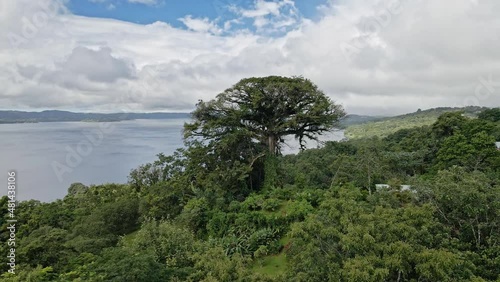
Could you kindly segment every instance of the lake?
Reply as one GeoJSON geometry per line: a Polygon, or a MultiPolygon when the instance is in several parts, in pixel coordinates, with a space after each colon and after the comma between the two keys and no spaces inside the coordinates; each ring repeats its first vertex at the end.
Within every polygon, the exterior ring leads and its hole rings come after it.
{"type": "MultiPolygon", "coordinates": [[[[87,185],[109,183],[126,183],[130,171],[142,164],[154,161],[158,153],[170,154],[176,149],[183,146],[182,137],[182,126],[189,119],[163,119],[161,120],[136,120],[106,123],[88,122],[59,122],[8,124],[0,124],[0,169],[1,173],[0,182],[4,188],[0,188],[0,195],[5,195],[7,191],[7,172],[14,170],[17,174],[16,180],[17,184],[16,196],[18,200],[36,199],[43,201],[50,201],[64,197],[71,183],[80,182],[87,185]]],[[[285,154],[296,153],[299,145],[291,138],[287,138],[290,145],[282,149],[285,154]]],[[[337,131],[324,136],[320,140],[339,140],[344,137],[342,131],[337,131]]],[[[309,142],[308,147],[318,147],[318,142],[309,142]]]]}

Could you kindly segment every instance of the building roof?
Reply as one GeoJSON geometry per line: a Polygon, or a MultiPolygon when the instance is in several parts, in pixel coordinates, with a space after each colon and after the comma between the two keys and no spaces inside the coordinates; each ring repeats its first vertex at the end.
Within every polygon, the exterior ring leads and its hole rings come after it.
{"type": "Polygon", "coordinates": [[[500,149],[500,142],[496,142],[495,145],[496,143],[496,148],[499,149],[500,149]]]}

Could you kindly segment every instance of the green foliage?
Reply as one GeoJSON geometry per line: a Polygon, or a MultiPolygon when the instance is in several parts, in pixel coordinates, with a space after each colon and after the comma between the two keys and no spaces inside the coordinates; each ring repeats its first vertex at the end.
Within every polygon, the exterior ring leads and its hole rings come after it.
{"type": "Polygon", "coordinates": [[[139,216],[138,209],[138,203],[137,199],[129,198],[118,199],[114,202],[105,203],[100,207],[93,211],[93,213],[85,217],[82,217],[78,223],[72,228],[72,232],[69,236],[70,240],[67,244],[79,252],[97,253],[104,248],[111,247],[116,244],[118,240],[118,236],[129,233],[137,229],[139,216]]]}
{"type": "Polygon", "coordinates": [[[334,280],[351,281],[367,281],[425,279],[433,281],[454,280],[458,277],[467,277],[471,275],[470,266],[463,263],[452,264],[463,261],[460,255],[445,250],[449,240],[446,229],[433,216],[433,208],[429,205],[420,206],[409,205],[399,208],[377,206],[377,203],[368,204],[359,191],[350,187],[341,187],[336,192],[329,194],[315,215],[308,218],[305,222],[295,224],[290,232],[291,246],[287,254],[290,260],[290,278],[299,281],[330,281],[334,280]],[[448,267],[437,273],[427,267],[438,263],[448,267]],[[306,259],[313,256],[314,260],[306,259]],[[444,254],[440,258],[437,254],[444,254]]]}
{"type": "Polygon", "coordinates": [[[438,117],[437,121],[433,124],[432,128],[435,135],[439,138],[444,138],[452,136],[456,133],[460,131],[461,127],[465,124],[467,120],[463,113],[464,112],[449,112],[451,113],[446,113],[438,117]]]}
{"type": "Polygon", "coordinates": [[[243,79],[232,87],[219,94],[216,99],[208,102],[199,101],[197,108],[193,113],[194,122],[185,126],[186,137],[195,136],[200,136],[207,140],[216,140],[220,141],[236,133],[245,135],[249,138],[258,140],[269,148],[269,152],[274,155],[279,150],[282,137],[288,135],[293,135],[298,138],[302,148],[304,136],[315,140],[317,135],[331,129],[345,114],[341,106],[335,104],[311,81],[301,77],[294,77],[290,78],[277,76],[243,79]]]}
{"type": "Polygon", "coordinates": [[[247,266],[250,262],[249,258],[243,257],[239,255],[227,256],[222,248],[218,247],[206,247],[202,250],[194,255],[195,262],[194,270],[190,276],[190,281],[223,282],[243,281],[243,278],[247,278],[251,276],[249,268],[247,266]]]}
{"type": "Polygon", "coordinates": [[[53,281],[57,277],[52,267],[46,267],[38,266],[34,268],[26,265],[21,265],[23,271],[20,271],[15,274],[5,273],[0,276],[1,280],[7,282],[43,282],[48,281],[46,282],[53,281]]]}
{"type": "MultiPolygon", "coordinates": [[[[91,267],[87,268],[87,272],[80,273],[74,278],[81,279],[80,281],[114,281],[118,282],[125,281],[165,281],[164,279],[168,277],[167,269],[160,263],[155,261],[153,254],[144,251],[133,253],[121,248],[110,248],[103,251],[96,261],[91,263],[91,267]]],[[[67,274],[66,277],[70,278],[72,276],[67,274]]]]}
{"type": "Polygon", "coordinates": [[[72,183],[68,189],[68,192],[66,197],[78,197],[83,195],[88,191],[89,187],[81,183],[72,183]]]}
{"type": "MultiPolygon", "coordinates": [[[[500,126],[495,110],[482,112],[477,119],[468,117],[474,107],[464,116],[460,113],[445,113],[428,126],[398,131],[386,137],[326,143],[323,147],[285,156],[264,154],[266,144],[246,129],[229,131],[213,140],[186,140],[187,147],[170,156],[158,155],[158,160],[132,171],[127,185],[109,184],[88,187],[79,183],[72,183],[65,198],[49,203],[22,200],[17,207],[17,252],[19,263],[16,275],[2,274],[2,281],[498,281],[500,277],[500,152],[494,148],[500,126]],[[377,183],[388,183],[390,188],[378,191],[374,188],[377,183]],[[412,186],[407,192],[400,188],[403,184],[412,186]]],[[[0,199],[0,238],[5,241],[11,236],[7,231],[7,196],[0,199]]],[[[210,126],[220,126],[221,120],[207,120],[210,126]]],[[[7,254],[7,244],[1,244],[0,251],[7,254]]],[[[259,91],[251,92],[259,99],[259,91]]],[[[241,111],[250,115],[248,107],[241,111]]]]}
{"type": "MultiPolygon", "coordinates": [[[[281,253],[276,255],[265,255],[267,252],[263,251],[263,255],[255,264],[252,269],[253,272],[264,275],[270,277],[276,278],[286,273],[287,267],[286,257],[285,253],[281,253]]],[[[263,246],[263,250],[266,248],[263,246]]],[[[273,281],[277,281],[274,278],[273,281]]]]}
{"type": "Polygon", "coordinates": [[[307,200],[303,199],[304,200],[288,202],[286,205],[287,205],[285,215],[290,219],[294,221],[297,220],[303,220],[308,214],[314,210],[312,206],[307,200]]]}
{"type": "Polygon", "coordinates": [[[264,174],[263,189],[267,189],[269,190],[275,188],[279,186],[278,181],[279,181],[278,177],[279,161],[276,157],[277,156],[270,155],[268,157],[267,155],[264,165],[264,174]]]}
{"type": "Polygon", "coordinates": [[[133,252],[138,253],[148,249],[154,256],[154,261],[164,264],[169,268],[176,269],[182,269],[192,266],[193,262],[190,258],[195,249],[195,239],[193,233],[187,229],[179,227],[169,222],[148,221],[144,223],[142,227],[138,232],[128,248],[133,252]]]}
{"type": "MultiPolygon", "coordinates": [[[[335,104],[315,85],[310,81],[301,77],[288,77],[271,76],[269,77],[244,79],[217,96],[216,99],[206,102],[200,101],[192,114],[193,121],[184,125],[185,144],[190,148],[184,153],[188,162],[185,166],[187,174],[192,181],[201,185],[197,187],[207,199],[209,193],[225,200],[243,199],[251,192],[261,188],[270,189],[280,186],[278,164],[278,160],[274,157],[279,154],[284,141],[284,136],[291,135],[298,139],[303,148],[305,138],[317,140],[317,136],[333,128],[345,114],[341,106],[335,104]]],[[[133,182],[141,187],[140,173],[133,173],[133,182]]],[[[154,180],[158,178],[157,173],[149,173],[154,180]]],[[[146,167],[140,170],[150,171],[150,167],[146,167]]]]}
{"type": "Polygon", "coordinates": [[[142,165],[136,169],[132,170],[129,176],[129,184],[137,191],[153,186],[156,184],[169,180],[179,175],[182,171],[185,164],[185,149],[178,149],[171,155],[166,157],[163,153],[157,154],[158,158],[155,162],[142,165]]]}
{"type": "Polygon", "coordinates": [[[263,210],[273,212],[279,209],[281,205],[281,201],[277,199],[272,198],[268,198],[263,202],[262,207],[263,210]]]}
{"type": "Polygon", "coordinates": [[[20,205],[20,211],[19,217],[21,222],[20,223],[19,233],[26,235],[30,234],[43,226],[50,226],[56,228],[66,229],[69,228],[74,219],[74,213],[62,200],[57,200],[50,203],[42,203],[34,201],[22,202],[20,205]]]}
{"type": "Polygon", "coordinates": [[[28,236],[22,238],[22,239],[19,243],[18,256],[22,258],[33,267],[40,265],[44,267],[53,267],[59,270],[66,262],[67,257],[73,255],[72,251],[65,246],[65,243],[68,232],[65,230],[48,226],[43,226],[36,230],[28,236]]]}
{"type": "Polygon", "coordinates": [[[499,122],[500,120],[500,108],[496,107],[498,108],[487,109],[481,112],[478,116],[479,119],[486,120],[493,122],[499,122]]]}
{"type": "Polygon", "coordinates": [[[498,166],[499,157],[500,155],[495,146],[495,139],[484,132],[475,134],[469,138],[459,133],[449,137],[445,138],[441,147],[437,154],[437,167],[441,169],[448,168],[455,165],[467,168],[471,170],[485,169],[486,167],[498,166]]]}
{"type": "Polygon", "coordinates": [[[463,108],[438,108],[422,111],[418,111],[414,113],[398,116],[379,119],[381,120],[370,121],[360,124],[355,124],[347,127],[345,131],[346,136],[351,139],[378,137],[386,137],[399,131],[419,127],[428,126],[434,124],[440,116],[448,112],[464,112],[469,116],[475,116],[486,108],[472,107],[467,107],[463,108]]]}
{"type": "Polygon", "coordinates": [[[440,117],[437,122],[433,125],[433,132],[441,146],[437,151],[436,158],[436,169],[442,169],[449,168],[455,165],[461,166],[471,170],[486,170],[490,169],[494,170],[498,169],[500,162],[500,153],[495,146],[495,137],[491,135],[495,127],[494,123],[488,121],[475,119],[468,119],[458,113],[449,113],[440,117]]]}
{"type": "Polygon", "coordinates": [[[199,235],[204,235],[205,227],[208,221],[207,217],[209,209],[208,201],[204,198],[194,198],[189,201],[184,208],[178,219],[182,224],[192,230],[199,235]]]}
{"type": "Polygon", "coordinates": [[[463,168],[457,167],[453,167],[452,169],[439,172],[435,178],[429,183],[419,184],[422,196],[428,197],[428,201],[432,202],[436,206],[438,217],[443,223],[452,226],[452,233],[462,241],[472,243],[475,248],[479,249],[483,246],[496,242],[499,238],[500,230],[500,187],[496,184],[492,184],[490,179],[484,174],[480,172],[467,173],[463,168]],[[492,235],[494,240],[489,242],[492,235]]]}
{"type": "Polygon", "coordinates": [[[168,182],[159,182],[144,190],[141,196],[140,201],[139,210],[141,215],[146,218],[153,218],[158,220],[174,218],[180,214],[187,199],[186,196],[186,191],[182,189],[178,189],[178,185],[172,184],[168,182]]]}
{"type": "Polygon", "coordinates": [[[434,281],[456,281],[462,278],[472,278],[469,268],[471,267],[458,255],[446,250],[434,250],[432,249],[423,251],[419,254],[416,259],[418,263],[415,267],[415,269],[420,279],[434,281]]]}

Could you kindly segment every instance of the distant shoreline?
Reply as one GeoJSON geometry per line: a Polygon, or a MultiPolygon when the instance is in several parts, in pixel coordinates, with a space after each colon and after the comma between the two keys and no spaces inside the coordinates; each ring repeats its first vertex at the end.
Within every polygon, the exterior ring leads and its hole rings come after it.
{"type": "Polygon", "coordinates": [[[38,123],[38,121],[0,121],[0,124],[12,124],[27,123],[38,123]]]}
{"type": "Polygon", "coordinates": [[[189,118],[192,116],[188,113],[164,113],[160,112],[146,113],[81,113],[65,111],[49,110],[47,111],[37,112],[15,111],[0,111],[0,124],[34,123],[43,122],[116,122],[128,120],[147,119],[168,119],[189,118]]]}
{"type": "Polygon", "coordinates": [[[64,122],[83,122],[90,123],[111,122],[120,122],[124,121],[145,120],[157,120],[178,119],[184,119],[181,117],[174,117],[170,118],[152,118],[144,119],[140,118],[134,119],[111,120],[69,120],[71,121],[65,120],[61,120],[41,121],[25,121],[21,120],[5,121],[0,121],[0,125],[5,124],[28,124],[43,123],[64,122]]]}
{"type": "MultiPolygon", "coordinates": [[[[60,120],[62,121],[57,120],[51,121],[28,121],[18,120],[15,120],[11,121],[0,121],[0,124],[27,124],[42,123],[61,122],[90,122],[88,123],[95,122],[114,122],[127,121],[125,120],[76,120],[68,121],[60,120]]],[[[136,120],[134,119],[127,119],[130,120],[136,120]]]]}

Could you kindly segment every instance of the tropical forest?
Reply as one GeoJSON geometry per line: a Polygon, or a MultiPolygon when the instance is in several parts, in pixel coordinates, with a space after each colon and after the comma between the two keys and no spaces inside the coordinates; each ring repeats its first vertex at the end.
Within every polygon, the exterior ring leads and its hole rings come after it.
{"type": "MultiPolygon", "coordinates": [[[[500,281],[500,108],[480,108],[476,107],[424,110],[407,116],[349,123],[349,114],[311,81],[302,77],[246,77],[211,100],[198,102],[183,130],[184,147],[169,155],[158,153],[156,161],[144,164],[131,171],[127,183],[109,183],[98,185],[71,184],[64,198],[49,202],[27,200],[16,203],[16,274],[8,273],[9,264],[1,264],[1,281],[203,281],[207,282],[260,281],[420,281],[500,281]],[[324,141],[316,148],[305,148],[307,144],[330,132],[345,129],[346,138],[340,141],[324,141]],[[302,149],[296,154],[283,154],[288,137],[295,139],[302,149]]],[[[9,196],[0,199],[2,243],[9,240],[9,196]]],[[[1,254],[8,254],[12,245],[1,243],[1,254]]]]}

